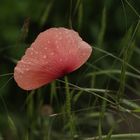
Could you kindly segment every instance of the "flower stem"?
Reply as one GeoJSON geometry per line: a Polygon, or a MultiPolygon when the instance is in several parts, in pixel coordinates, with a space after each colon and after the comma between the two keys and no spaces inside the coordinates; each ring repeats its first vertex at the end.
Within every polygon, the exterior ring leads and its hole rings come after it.
{"type": "Polygon", "coordinates": [[[69,124],[68,124],[71,134],[71,136],[74,136],[75,129],[74,124],[73,116],[71,110],[71,96],[69,87],[68,80],[67,76],[65,76],[65,81],[66,95],[66,115],[68,118],[69,124]]]}

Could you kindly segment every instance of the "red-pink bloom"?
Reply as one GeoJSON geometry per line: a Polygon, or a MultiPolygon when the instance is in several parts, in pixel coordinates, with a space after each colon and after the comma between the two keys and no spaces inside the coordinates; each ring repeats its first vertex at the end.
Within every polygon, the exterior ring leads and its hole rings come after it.
{"type": "Polygon", "coordinates": [[[92,51],[92,50],[91,46],[81,39],[81,38],[78,33],[73,30],[68,29],[60,27],[61,28],[51,28],[39,34],[35,40],[31,45],[26,51],[24,56],[22,58],[17,64],[17,65],[14,70],[14,78],[17,83],[22,89],[29,90],[35,89],[40,87],[60,77],[77,69],[86,62],[90,55],[92,51]]]}

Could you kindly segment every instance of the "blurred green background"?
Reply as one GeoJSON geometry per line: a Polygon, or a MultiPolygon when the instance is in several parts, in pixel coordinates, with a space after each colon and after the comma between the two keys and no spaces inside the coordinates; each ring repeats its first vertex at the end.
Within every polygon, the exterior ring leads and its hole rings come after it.
{"type": "Polygon", "coordinates": [[[102,0],[98,1],[94,0],[36,0],[1,0],[0,9],[0,140],[48,140],[83,139],[87,140],[90,137],[99,136],[98,139],[102,140],[102,135],[108,135],[107,139],[140,140],[140,118],[139,114],[140,110],[140,40],[140,0],[102,0]],[[24,54],[26,50],[34,40],[39,33],[51,27],[61,27],[72,28],[77,31],[84,40],[93,46],[93,52],[88,62],[77,71],[67,75],[69,82],[74,85],[69,85],[71,97],[71,112],[72,119],[66,115],[67,109],[65,109],[67,97],[65,96],[66,82],[61,82],[65,79],[61,78],[62,81],[56,81],[45,86],[37,90],[29,92],[23,90],[18,87],[13,78],[13,74],[16,63],[24,54]],[[126,137],[124,137],[117,135],[118,138],[112,138],[116,134],[124,134],[127,133],[126,137]],[[133,136],[129,136],[129,133],[137,133],[133,136]]]}

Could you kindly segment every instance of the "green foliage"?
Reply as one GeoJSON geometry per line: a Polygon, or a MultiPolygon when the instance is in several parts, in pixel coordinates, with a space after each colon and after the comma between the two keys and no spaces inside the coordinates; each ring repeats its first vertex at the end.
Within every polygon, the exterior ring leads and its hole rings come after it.
{"type": "Polygon", "coordinates": [[[140,105],[139,101],[140,95],[140,89],[139,85],[140,77],[140,39],[140,6],[140,1],[124,0],[119,0],[115,1],[109,0],[102,1],[90,0],[44,0],[40,1],[26,0],[2,0],[0,6],[0,62],[0,140],[67,140],[77,139],[82,140],[140,140],[140,105]],[[25,51],[30,45],[39,33],[53,26],[57,27],[61,26],[73,29],[79,32],[80,36],[93,47],[93,51],[92,55],[86,64],[78,70],[68,75],[64,78],[58,79],[47,85],[36,90],[29,92],[23,90],[18,87],[13,79],[14,68],[18,60],[24,55],[25,51]]]}

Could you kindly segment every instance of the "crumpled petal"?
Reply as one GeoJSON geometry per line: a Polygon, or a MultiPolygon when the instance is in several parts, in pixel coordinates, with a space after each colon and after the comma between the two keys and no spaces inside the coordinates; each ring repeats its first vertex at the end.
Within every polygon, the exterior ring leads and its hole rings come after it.
{"type": "Polygon", "coordinates": [[[17,64],[17,65],[14,70],[14,78],[20,88],[27,90],[30,90],[38,88],[60,77],[77,69],[86,62],[90,55],[92,51],[92,49],[90,45],[84,41],[82,39],[79,35],[78,33],[73,30],[60,27],[61,28],[51,28],[39,34],[35,40],[31,45],[26,51],[25,54],[17,64]]]}

